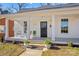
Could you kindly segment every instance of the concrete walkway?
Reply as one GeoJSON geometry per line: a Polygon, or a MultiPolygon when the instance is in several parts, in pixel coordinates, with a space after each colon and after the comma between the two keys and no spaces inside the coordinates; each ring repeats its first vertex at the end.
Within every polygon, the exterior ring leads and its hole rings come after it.
{"type": "Polygon", "coordinates": [[[34,49],[27,48],[25,52],[20,55],[21,56],[41,56],[42,52],[42,50],[34,49]]]}

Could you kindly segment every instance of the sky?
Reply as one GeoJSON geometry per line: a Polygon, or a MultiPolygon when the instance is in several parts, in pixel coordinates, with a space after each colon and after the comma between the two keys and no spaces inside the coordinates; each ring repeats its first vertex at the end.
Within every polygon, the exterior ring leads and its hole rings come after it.
{"type": "MultiPolygon", "coordinates": [[[[14,8],[16,8],[17,10],[18,6],[17,3],[0,3],[2,6],[3,11],[4,10],[9,9],[11,9],[13,10],[14,14],[16,11],[15,9],[12,9],[14,8]],[[12,6],[14,7],[12,8],[12,6]]],[[[28,3],[26,7],[27,8],[35,8],[41,6],[40,3],[28,3]]]]}
{"type": "MultiPolygon", "coordinates": [[[[15,3],[0,3],[1,4],[3,8],[8,8],[12,7],[12,5],[16,8],[17,8],[17,4],[15,3]]],[[[37,7],[41,6],[40,3],[28,3],[27,7],[25,8],[31,8],[34,7],[32,8],[37,7]]],[[[57,3],[56,2],[56,4],[57,4],[57,3]]],[[[63,4],[64,4],[64,3],[63,2],[63,4]]]]}
{"type": "MultiPolygon", "coordinates": [[[[3,11],[4,10],[8,9],[6,10],[12,10],[14,14],[16,11],[17,13],[16,9],[18,9],[19,11],[17,3],[0,3],[2,6],[3,11]],[[12,7],[13,5],[13,9],[12,7]]],[[[26,5],[27,6],[23,8],[33,8],[40,7],[42,5],[39,3],[29,3],[26,5]]],[[[52,5],[53,5],[58,3],[52,3],[52,5]]]]}
{"type": "MultiPolygon", "coordinates": [[[[14,6],[15,7],[16,7],[16,3],[2,3],[2,5],[4,8],[11,7],[13,4],[14,6]]],[[[40,6],[40,3],[31,3],[33,4],[29,3],[28,2],[27,8],[37,7],[40,6]]]]}
{"type": "MultiPolygon", "coordinates": [[[[16,10],[11,8],[13,7],[12,6],[17,9],[18,5],[15,3],[1,3],[3,10],[8,9],[8,8],[12,9],[15,14],[16,10]]],[[[40,3],[28,3],[26,7],[27,8],[35,8],[41,6],[40,3]]]]}

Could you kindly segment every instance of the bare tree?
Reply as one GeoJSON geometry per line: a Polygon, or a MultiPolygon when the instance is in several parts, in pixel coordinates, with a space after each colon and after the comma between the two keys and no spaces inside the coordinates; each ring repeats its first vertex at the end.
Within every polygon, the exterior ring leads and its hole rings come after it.
{"type": "Polygon", "coordinates": [[[41,7],[44,6],[44,3],[40,3],[41,7]]]}
{"type": "Polygon", "coordinates": [[[51,5],[51,3],[47,3],[47,5],[51,5]]]}
{"type": "Polygon", "coordinates": [[[15,3],[17,4],[13,4],[12,3],[11,8],[7,8],[12,12],[13,12],[13,9],[17,11],[17,12],[23,9],[23,8],[27,8],[25,7],[29,4],[27,3],[15,3]]]}
{"type": "Polygon", "coordinates": [[[52,3],[40,3],[41,7],[49,5],[52,5],[52,3]]]}
{"type": "Polygon", "coordinates": [[[0,13],[2,13],[2,4],[0,4],[0,13]]]}
{"type": "Polygon", "coordinates": [[[25,7],[26,3],[17,3],[18,7],[19,11],[20,10],[24,7],[25,7]]]}

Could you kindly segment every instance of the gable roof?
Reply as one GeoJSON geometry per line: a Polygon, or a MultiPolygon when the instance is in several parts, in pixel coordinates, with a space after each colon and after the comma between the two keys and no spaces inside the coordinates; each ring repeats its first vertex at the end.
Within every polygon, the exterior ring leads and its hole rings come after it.
{"type": "Polygon", "coordinates": [[[41,10],[54,9],[64,8],[75,7],[79,6],[79,3],[69,3],[65,4],[61,4],[53,5],[48,5],[36,8],[32,8],[20,10],[18,13],[27,12],[37,11],[41,10]]]}

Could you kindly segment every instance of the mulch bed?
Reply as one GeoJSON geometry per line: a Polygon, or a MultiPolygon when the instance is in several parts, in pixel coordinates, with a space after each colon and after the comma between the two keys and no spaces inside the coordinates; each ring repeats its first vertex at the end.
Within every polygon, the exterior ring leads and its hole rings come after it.
{"type": "Polygon", "coordinates": [[[52,46],[51,48],[46,51],[44,51],[42,52],[42,56],[79,56],[79,47],[74,47],[62,46],[52,46]]]}
{"type": "Polygon", "coordinates": [[[45,47],[44,46],[34,45],[29,45],[27,48],[35,49],[40,50],[41,50],[45,47]]]}

